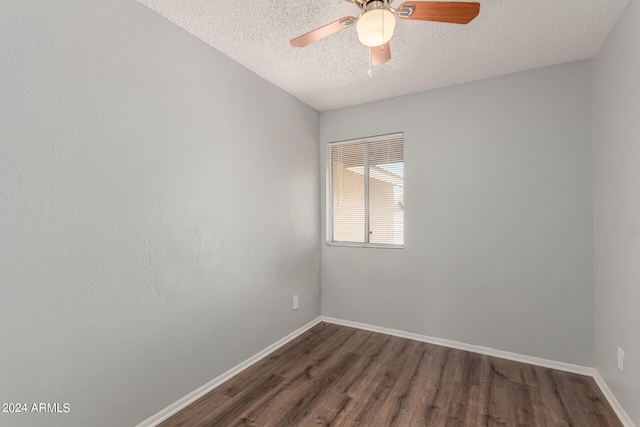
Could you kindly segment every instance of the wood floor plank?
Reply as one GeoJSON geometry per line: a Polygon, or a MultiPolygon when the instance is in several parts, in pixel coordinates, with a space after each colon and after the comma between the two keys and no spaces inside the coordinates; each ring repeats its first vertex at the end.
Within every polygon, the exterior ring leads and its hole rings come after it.
{"type": "Polygon", "coordinates": [[[162,423],[160,427],[272,427],[289,426],[364,427],[543,426],[618,427],[622,425],[592,378],[372,332],[322,322],[162,423]]]}
{"type": "Polygon", "coordinates": [[[344,390],[345,395],[349,396],[351,399],[342,411],[337,414],[334,423],[341,426],[352,426],[364,425],[364,419],[367,415],[368,411],[376,411],[375,406],[385,391],[382,383],[388,374],[387,370],[390,365],[392,358],[402,350],[404,344],[403,340],[396,337],[386,336],[384,341],[381,346],[375,348],[373,352],[369,353],[366,367],[356,379],[344,390]]]}
{"type": "Polygon", "coordinates": [[[353,348],[350,351],[360,352],[361,355],[348,372],[338,379],[318,403],[315,411],[306,418],[301,421],[301,425],[316,425],[321,426],[340,425],[339,414],[343,415],[351,410],[357,402],[352,399],[349,394],[358,394],[355,390],[355,386],[357,379],[366,378],[365,373],[372,367],[374,362],[384,347],[389,344],[389,340],[385,336],[371,332],[364,332],[365,341],[357,349],[353,348]]]}
{"type": "Polygon", "coordinates": [[[421,421],[422,425],[429,426],[436,425],[443,426],[447,423],[449,407],[454,389],[454,378],[459,364],[462,360],[463,352],[459,350],[444,348],[438,352],[437,364],[432,367],[432,374],[436,380],[432,385],[433,387],[429,394],[430,398],[426,406],[422,411],[423,417],[421,421]]]}
{"type": "Polygon", "coordinates": [[[509,387],[512,382],[508,374],[508,369],[511,362],[493,357],[488,357],[488,367],[486,375],[486,380],[483,385],[483,393],[481,393],[483,400],[483,411],[486,425],[490,426],[495,425],[515,425],[515,415],[513,409],[508,406],[509,398],[509,387]]]}
{"type": "Polygon", "coordinates": [[[358,418],[362,420],[361,424],[365,426],[375,425],[377,423],[384,425],[391,425],[401,408],[402,404],[401,392],[405,387],[411,375],[412,367],[412,360],[417,347],[417,342],[403,339],[399,339],[402,345],[392,356],[373,380],[377,383],[377,386],[371,390],[365,404],[361,409],[358,418]],[[408,369],[403,376],[404,368],[408,369]]]}
{"type": "Polygon", "coordinates": [[[268,407],[264,408],[258,408],[247,416],[249,422],[257,422],[257,420],[263,420],[260,425],[266,426],[277,425],[293,425],[309,414],[309,408],[313,407],[334,381],[336,375],[343,375],[348,368],[360,357],[349,351],[352,347],[356,347],[361,344],[365,337],[359,334],[353,338],[353,330],[344,328],[345,335],[332,346],[325,343],[323,349],[318,349],[317,357],[308,360],[286,375],[286,379],[268,407]],[[268,410],[269,416],[265,415],[268,410]]]}
{"type": "Polygon", "coordinates": [[[411,394],[415,387],[415,382],[420,379],[418,376],[420,365],[423,361],[428,348],[423,343],[413,342],[414,346],[409,349],[409,357],[399,373],[398,378],[394,385],[381,410],[381,420],[385,420],[387,425],[391,427],[398,427],[407,426],[410,414],[410,408],[411,394]]]}
{"type": "Polygon", "coordinates": [[[424,392],[427,381],[424,379],[427,378],[429,366],[427,362],[430,354],[433,354],[430,344],[418,343],[412,359],[413,363],[407,364],[404,373],[405,377],[396,384],[395,392],[393,392],[391,398],[397,397],[393,410],[395,417],[391,420],[390,427],[402,427],[411,425],[411,420],[417,408],[426,406],[426,393],[424,392]]]}

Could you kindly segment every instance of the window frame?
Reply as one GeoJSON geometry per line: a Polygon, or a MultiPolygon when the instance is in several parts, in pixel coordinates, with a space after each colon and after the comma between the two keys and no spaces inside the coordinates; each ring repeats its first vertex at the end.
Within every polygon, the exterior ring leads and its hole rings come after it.
{"type": "MultiPolygon", "coordinates": [[[[403,244],[345,242],[333,241],[333,186],[332,177],[333,169],[331,151],[331,147],[342,145],[357,145],[364,144],[366,148],[364,171],[365,191],[365,240],[369,240],[370,232],[370,220],[369,193],[368,189],[369,183],[369,177],[368,150],[369,144],[394,139],[402,139],[403,155],[403,171],[405,166],[404,157],[404,132],[393,133],[366,137],[354,139],[331,142],[327,144],[325,161],[326,165],[326,236],[325,240],[327,246],[389,249],[404,249],[404,220],[403,223],[403,244]]],[[[406,197],[406,191],[403,196],[406,197]]]]}

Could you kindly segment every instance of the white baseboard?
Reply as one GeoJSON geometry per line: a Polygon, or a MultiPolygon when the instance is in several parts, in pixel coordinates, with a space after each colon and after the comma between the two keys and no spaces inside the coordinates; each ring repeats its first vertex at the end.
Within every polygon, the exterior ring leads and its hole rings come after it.
{"type": "Polygon", "coordinates": [[[599,387],[614,410],[618,416],[620,420],[625,427],[636,427],[632,420],[620,404],[617,399],[608,386],[598,371],[594,369],[593,377],[599,387]]]}
{"type": "Polygon", "coordinates": [[[321,316],[320,321],[335,324],[395,336],[447,347],[524,363],[547,368],[593,377],[597,384],[625,427],[636,427],[608,387],[603,379],[595,368],[555,361],[542,358],[519,354],[450,340],[423,335],[387,328],[325,316],[321,316]]]}
{"type": "Polygon", "coordinates": [[[408,332],[340,319],[323,316],[321,316],[321,320],[325,322],[371,331],[438,345],[442,346],[471,352],[500,358],[529,364],[583,375],[592,376],[594,368],[577,365],[524,355],[456,341],[412,333],[408,332]]]}
{"type": "Polygon", "coordinates": [[[197,400],[230,379],[266,357],[278,349],[321,322],[321,316],[310,322],[289,334],[253,356],[222,374],[155,414],[135,426],[137,427],[154,427],[197,400]]]}

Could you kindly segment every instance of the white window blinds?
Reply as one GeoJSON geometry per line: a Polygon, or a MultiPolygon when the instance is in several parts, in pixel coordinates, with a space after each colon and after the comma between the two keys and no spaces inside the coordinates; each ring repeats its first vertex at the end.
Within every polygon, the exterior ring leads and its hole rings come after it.
{"type": "Polygon", "coordinates": [[[404,243],[404,182],[403,133],[329,144],[328,148],[329,194],[329,224],[328,243],[356,244],[368,246],[402,247],[404,243]]]}

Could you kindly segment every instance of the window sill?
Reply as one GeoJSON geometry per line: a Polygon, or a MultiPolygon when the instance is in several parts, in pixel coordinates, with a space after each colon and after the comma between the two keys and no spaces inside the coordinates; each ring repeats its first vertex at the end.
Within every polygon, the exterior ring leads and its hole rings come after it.
{"type": "Polygon", "coordinates": [[[326,246],[346,247],[359,248],[367,248],[388,249],[404,249],[404,245],[375,244],[355,243],[343,242],[326,242],[326,246]]]}

